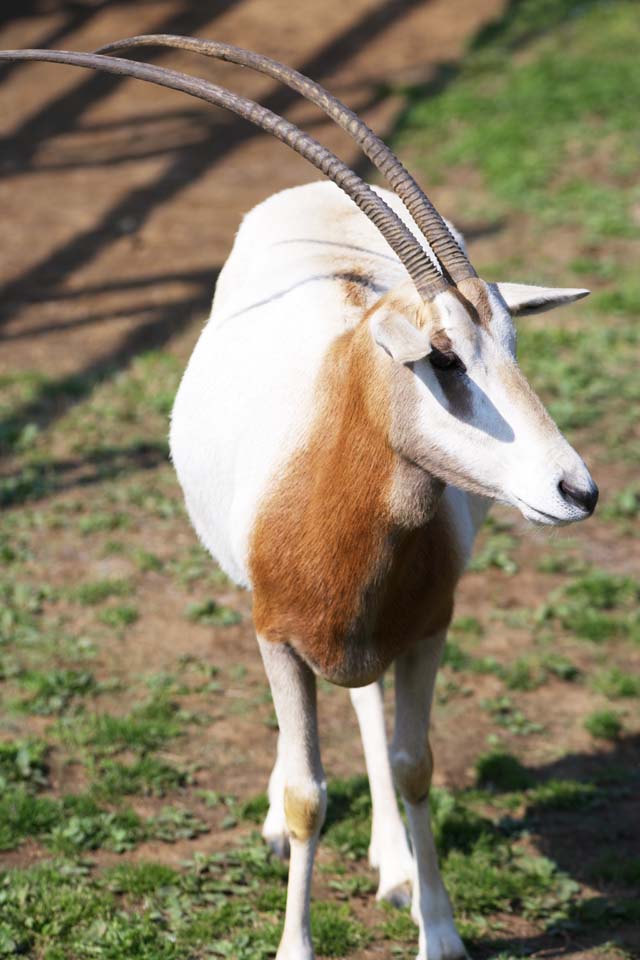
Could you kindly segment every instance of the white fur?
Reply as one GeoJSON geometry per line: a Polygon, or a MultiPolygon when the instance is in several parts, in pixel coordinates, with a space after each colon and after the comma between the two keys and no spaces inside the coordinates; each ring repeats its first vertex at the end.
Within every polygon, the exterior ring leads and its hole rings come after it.
{"type": "Polygon", "coordinates": [[[408,889],[413,877],[414,866],[404,826],[399,813],[388,752],[383,708],[382,685],[380,681],[366,686],[349,690],[358,721],[363,744],[372,800],[372,829],[369,856],[370,864],[379,871],[379,883],[377,897],[401,905],[409,902],[408,889]]]}
{"type": "Polygon", "coordinates": [[[319,808],[317,827],[312,836],[305,839],[291,838],[287,901],[283,933],[277,956],[278,960],[314,960],[310,928],[310,890],[314,855],[326,808],[326,784],[320,758],[315,701],[315,681],[309,669],[288,646],[275,644],[259,640],[260,649],[271,688],[283,746],[279,753],[287,788],[294,788],[298,795],[317,800],[319,808]]]}
{"type": "MultiPolygon", "coordinates": [[[[171,452],[193,524],[205,545],[235,582],[249,587],[248,542],[256,509],[271,478],[307,434],[312,417],[315,379],[331,341],[361,319],[362,311],[345,302],[337,275],[359,273],[375,276],[375,290],[363,290],[372,306],[382,293],[406,281],[408,275],[376,228],[334,184],[322,181],[276,194],[245,216],[232,251],[220,275],[211,315],[192,354],[178,392],[172,416],[171,452]]],[[[556,488],[561,475],[570,475],[579,483],[589,482],[585,465],[556,430],[546,439],[541,432],[549,423],[527,404],[519,405],[502,386],[496,369],[512,360],[514,337],[506,303],[495,285],[489,288],[495,307],[496,337],[475,329],[457,301],[442,293],[439,300],[448,330],[477,388],[477,424],[462,424],[449,414],[435,379],[423,361],[425,431],[448,455],[461,456],[461,474],[472,474],[485,495],[514,504],[527,516],[542,522],[580,520],[580,511],[563,504],[556,488]],[[495,423],[510,425],[519,442],[487,442],[487,430],[500,432],[495,423]],[[551,476],[543,476],[550,462],[558,466],[551,476]]],[[[417,229],[397,196],[378,188],[380,194],[417,235],[417,229]]],[[[554,293],[562,300],[561,291],[544,291],[549,301],[554,293]]],[[[530,288],[538,298],[542,288],[530,288]]]]}
{"type": "MultiPolygon", "coordinates": [[[[332,341],[362,320],[363,308],[344,300],[344,278],[370,276],[373,285],[362,289],[368,309],[387,291],[407,285],[407,273],[377,230],[333,184],[321,181],[272,196],[246,216],[219,279],[211,316],[193,352],[176,398],[171,424],[171,451],[191,519],[203,543],[235,582],[250,587],[249,544],[256,513],[273,477],[308,436],[314,413],[315,380],[332,341]]],[[[453,524],[448,531],[460,552],[467,557],[490,498],[511,502],[532,519],[553,523],[581,519],[586,513],[562,499],[557,482],[563,478],[583,487],[591,482],[586,467],[558,431],[517,369],[509,300],[518,312],[526,312],[528,296],[536,308],[577,298],[583,291],[559,291],[508,285],[486,285],[493,314],[490,331],[472,322],[461,302],[446,292],[436,300],[441,324],[465,365],[470,409],[462,418],[429,360],[429,330],[411,328],[402,313],[372,318],[372,350],[380,350],[379,363],[413,363],[417,415],[407,435],[423,437],[434,474],[440,454],[457,480],[443,492],[453,524]]],[[[451,960],[465,955],[438,870],[426,799],[416,803],[405,797],[415,862],[411,858],[395,797],[390,767],[419,764],[424,750],[435,675],[443,634],[396,662],[396,728],[390,766],[380,690],[376,684],[351,693],[362,733],[373,799],[373,826],[370,859],[380,872],[379,896],[400,900],[404,883],[413,879],[413,914],[419,926],[419,960],[451,960]]],[[[317,740],[313,677],[291,648],[260,641],[281,730],[278,757],[269,786],[270,810],[262,832],[276,852],[285,856],[289,848],[283,797],[285,785],[303,796],[320,797],[323,815],[326,794],[317,740]]],[[[313,960],[309,923],[309,894],[317,831],[309,840],[290,840],[291,860],[285,928],[276,960],[313,960]]],[[[388,191],[379,191],[418,237],[418,232],[400,201],[388,191]]],[[[420,464],[420,449],[405,452],[412,463],[420,464]]]]}

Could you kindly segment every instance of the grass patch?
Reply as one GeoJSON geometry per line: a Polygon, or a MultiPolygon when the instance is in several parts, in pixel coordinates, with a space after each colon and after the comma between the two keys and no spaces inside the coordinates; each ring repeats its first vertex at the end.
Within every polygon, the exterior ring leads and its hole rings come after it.
{"type": "Polygon", "coordinates": [[[81,585],[72,592],[72,598],[81,604],[89,606],[100,604],[105,600],[115,596],[120,597],[129,595],[133,592],[134,588],[130,581],[116,578],[107,578],[102,580],[87,582],[81,585]]]}
{"type": "Polygon", "coordinates": [[[113,629],[119,631],[131,625],[137,621],[139,617],[138,609],[134,605],[128,604],[118,604],[101,610],[98,615],[100,622],[113,629]]]}
{"type": "Polygon", "coordinates": [[[637,610],[640,597],[640,584],[632,578],[612,575],[598,569],[578,578],[552,595],[551,599],[538,612],[538,622],[556,621],[564,628],[580,638],[597,643],[602,643],[612,639],[628,637],[640,643],[640,615],[637,610]]]}
{"type": "Polygon", "coordinates": [[[363,859],[367,854],[370,836],[371,814],[371,800],[367,781],[365,777],[354,777],[346,780],[338,779],[330,781],[328,785],[328,800],[324,831],[324,839],[329,846],[348,859],[363,859]]]}
{"type": "Polygon", "coordinates": [[[544,728],[542,724],[528,719],[522,711],[514,705],[510,697],[506,696],[493,697],[482,700],[480,705],[487,710],[496,724],[515,735],[522,736],[542,732],[544,728]]]}
{"type": "Polygon", "coordinates": [[[126,750],[145,752],[159,748],[170,739],[184,733],[184,726],[179,707],[172,701],[160,694],[123,716],[116,716],[109,714],[94,714],[89,716],[76,718],[71,722],[61,726],[60,731],[63,738],[72,744],[91,747],[93,752],[104,754],[111,754],[126,750]]]}
{"type": "Polygon", "coordinates": [[[593,784],[580,782],[573,780],[560,780],[552,779],[530,790],[527,795],[527,806],[534,806],[539,810],[579,810],[591,806],[598,796],[598,790],[593,784]]]}
{"type": "Polygon", "coordinates": [[[596,710],[586,717],[584,724],[585,729],[596,739],[611,740],[615,740],[619,738],[621,734],[623,726],[622,720],[619,714],[613,711],[604,709],[606,710],[596,710]]]}
{"type": "Polygon", "coordinates": [[[600,857],[590,868],[590,875],[595,880],[610,883],[620,883],[635,888],[640,887],[640,857],[627,857],[623,855],[608,853],[600,857]]]}
{"type": "Polygon", "coordinates": [[[605,519],[610,519],[628,521],[636,519],[640,514],[640,487],[636,482],[621,490],[616,492],[610,500],[603,505],[601,513],[605,519]]]}
{"type": "MultiPolygon", "coordinates": [[[[622,171],[632,152],[635,101],[640,94],[640,83],[633,61],[635,6],[630,1],[595,6],[571,4],[572,15],[536,43],[523,22],[527,15],[514,10],[511,22],[520,24],[517,32],[530,40],[529,56],[523,61],[506,58],[500,50],[483,42],[472,51],[456,81],[436,97],[425,99],[421,90],[414,93],[401,125],[400,142],[423,147],[421,160],[431,178],[456,165],[470,165],[480,171],[490,192],[505,205],[526,210],[552,223],[569,222],[580,226],[588,238],[629,234],[633,229],[628,213],[633,191],[627,185],[622,171]],[[567,172],[577,143],[581,151],[596,158],[603,141],[608,142],[618,162],[618,176],[612,171],[613,184],[567,172]]],[[[534,9],[536,20],[541,4],[520,5],[534,9]]]]}
{"type": "Polygon", "coordinates": [[[18,681],[21,688],[29,692],[30,696],[19,702],[20,709],[26,712],[43,715],[61,714],[79,699],[96,693],[99,688],[94,676],[90,672],[67,668],[61,668],[48,671],[27,670],[20,674],[18,681]]]}
{"type": "Polygon", "coordinates": [[[516,757],[511,754],[501,750],[496,749],[480,756],[476,762],[476,780],[479,786],[498,791],[508,791],[523,790],[532,785],[533,780],[532,776],[516,757]]]}
{"type": "Polygon", "coordinates": [[[92,784],[92,792],[105,799],[115,800],[124,795],[140,794],[150,796],[163,797],[168,793],[184,787],[191,781],[188,773],[151,755],[145,755],[129,764],[109,758],[102,759],[99,763],[92,784]]]}
{"type": "Polygon", "coordinates": [[[337,906],[331,903],[315,902],[311,908],[311,927],[314,946],[319,955],[330,957],[342,957],[359,947],[366,945],[371,939],[363,925],[353,918],[347,906],[343,904],[337,906]]]}
{"type": "Polygon", "coordinates": [[[0,790],[4,790],[11,784],[23,784],[35,789],[47,785],[48,771],[46,758],[49,748],[44,741],[32,739],[0,744],[0,790]]]}
{"type": "Polygon", "coordinates": [[[592,683],[593,689],[612,699],[629,698],[640,696],[640,676],[630,672],[625,672],[615,666],[599,672],[593,679],[592,683]]]}
{"type": "Polygon", "coordinates": [[[241,621],[242,617],[238,612],[226,606],[218,604],[215,600],[209,599],[204,601],[190,604],[187,608],[186,615],[189,620],[208,626],[221,627],[236,625],[241,621]]]}

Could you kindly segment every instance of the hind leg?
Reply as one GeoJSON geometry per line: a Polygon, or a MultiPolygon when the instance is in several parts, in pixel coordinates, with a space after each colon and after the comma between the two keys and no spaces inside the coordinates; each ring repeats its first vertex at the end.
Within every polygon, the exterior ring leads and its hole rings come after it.
{"type": "Polygon", "coordinates": [[[419,927],[419,951],[417,960],[462,960],[467,954],[456,929],[450,901],[441,878],[431,825],[428,800],[433,764],[433,760],[428,738],[429,720],[436,674],[446,633],[442,631],[419,644],[410,652],[403,655],[396,660],[396,722],[391,755],[394,778],[405,802],[416,863],[416,879],[413,890],[412,914],[419,927]]]}
{"type": "Polygon", "coordinates": [[[413,862],[404,825],[399,812],[389,758],[383,706],[383,688],[380,682],[350,690],[351,700],[357,716],[363,745],[372,799],[372,829],[369,856],[370,865],[379,870],[379,885],[376,899],[385,899],[399,906],[407,905],[410,901],[410,886],[414,870],[413,862]]]}
{"type": "Polygon", "coordinates": [[[262,828],[262,836],[275,855],[284,860],[289,858],[290,846],[286,823],[284,800],[285,778],[285,768],[282,754],[283,746],[281,734],[278,739],[278,746],[276,760],[269,779],[268,792],[269,809],[262,828]]]}

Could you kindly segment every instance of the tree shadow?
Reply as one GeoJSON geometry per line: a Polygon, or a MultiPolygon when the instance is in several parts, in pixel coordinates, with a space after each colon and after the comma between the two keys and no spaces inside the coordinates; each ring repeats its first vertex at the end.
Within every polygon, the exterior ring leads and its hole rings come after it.
{"type": "MultiPolygon", "coordinates": [[[[640,836],[637,829],[640,788],[640,735],[630,735],[595,753],[571,753],[552,763],[527,770],[531,783],[523,811],[516,816],[506,815],[496,824],[474,812],[465,803],[466,789],[452,796],[446,791],[432,791],[432,819],[438,839],[438,854],[442,861],[452,853],[472,856],[475,848],[484,850],[525,837],[535,853],[550,860],[554,870],[582,888],[579,896],[571,885],[570,900],[560,915],[552,904],[547,918],[538,918],[538,926],[547,923],[547,931],[529,936],[487,936],[467,942],[472,956],[482,960],[500,955],[562,957],[616,943],[628,951],[640,950],[640,836]]],[[[365,776],[357,775],[346,780],[328,781],[328,808],[323,832],[352,855],[365,856],[369,836],[371,808],[369,786],[365,776]]],[[[526,915],[527,903],[514,903],[515,910],[526,915]]],[[[479,876],[480,885],[488,881],[479,876]]],[[[477,863],[481,872],[482,856],[477,863]]]]}
{"type": "MultiPolygon", "coordinates": [[[[49,426],[80,401],[88,397],[99,384],[109,380],[139,353],[160,348],[207,308],[219,269],[169,275],[164,281],[187,281],[194,288],[191,294],[162,306],[147,304],[132,310],[107,312],[70,321],[70,325],[75,326],[141,313],[148,317],[117,343],[115,347],[84,368],[80,373],[45,380],[31,399],[0,422],[0,451],[5,445],[7,454],[26,426],[33,423],[41,430],[49,426]]],[[[9,506],[40,499],[51,494],[80,484],[84,486],[121,475],[141,468],[139,449],[132,450],[132,460],[128,465],[121,455],[127,447],[119,447],[105,460],[113,462],[107,471],[103,453],[78,459],[48,460],[40,464],[32,464],[0,476],[0,505],[9,506]]],[[[143,288],[158,284],[157,276],[94,287],[94,291],[143,288]]],[[[166,460],[166,448],[145,444],[144,469],[166,460]]],[[[86,289],[72,292],[71,297],[81,297],[87,294],[86,289]]]]}
{"type": "Polygon", "coordinates": [[[481,50],[489,46],[499,45],[507,52],[515,52],[551,32],[567,21],[583,14],[596,5],[601,5],[601,0],[557,0],[533,3],[529,0],[510,0],[505,11],[497,18],[480,28],[469,46],[469,50],[481,50]]]}
{"type": "MultiPolygon", "coordinates": [[[[110,0],[98,0],[93,3],[68,2],[60,5],[64,10],[66,15],[62,23],[41,34],[31,45],[35,48],[52,48],[63,38],[85,26],[107,6],[110,0]]],[[[0,27],[14,19],[22,19],[36,17],[45,13],[49,14],[53,12],[50,6],[45,9],[41,9],[42,4],[35,0],[4,0],[0,14],[0,27]]],[[[17,62],[5,62],[0,65],[0,83],[5,80],[13,73],[23,67],[25,63],[17,62]]]]}
{"type": "MultiPolygon", "coordinates": [[[[195,124],[198,130],[195,144],[181,141],[166,149],[168,163],[152,183],[126,191],[89,230],[82,231],[9,282],[0,291],[5,321],[20,311],[24,303],[58,298],[62,279],[86,265],[122,236],[122,223],[125,219],[141,228],[157,207],[193,184],[250,139],[261,134],[253,128],[236,121],[201,120],[205,113],[189,109],[182,111],[167,111],[167,115],[195,124]]],[[[85,386],[54,408],[36,398],[13,415],[11,428],[34,421],[40,428],[49,426],[72,405],[90,394],[94,386],[127,365],[139,350],[164,344],[189,321],[193,312],[205,306],[204,278],[200,291],[162,310],[151,303],[149,320],[144,303],[128,313],[143,317],[137,330],[126,335],[117,345],[79,371],[76,380],[85,386]]],[[[78,131],[78,122],[86,112],[113,91],[123,78],[92,75],[42,106],[22,123],[11,145],[27,168],[39,144],[51,134],[78,131]]],[[[416,7],[423,0],[383,0],[365,12],[339,35],[331,38],[300,66],[300,70],[320,80],[416,7]]],[[[160,32],[193,33],[238,2],[234,0],[206,0],[184,4],[151,29],[160,32]]],[[[434,97],[454,79],[460,67],[454,63],[440,63],[430,83],[408,91],[409,107],[415,99],[434,97]]],[[[88,6],[81,4],[63,4],[67,19],[56,31],[55,40],[62,38],[106,5],[88,6]]],[[[276,87],[262,102],[275,112],[284,113],[298,97],[287,88],[276,87]]],[[[490,27],[494,32],[502,29],[506,34],[524,0],[512,0],[505,16],[490,27]]],[[[36,15],[37,3],[22,5],[13,2],[2,8],[5,22],[13,15],[36,15]]],[[[100,310],[68,323],[67,328],[89,326],[116,314],[100,310]]],[[[471,224],[466,233],[475,237],[501,229],[501,224],[471,224]]],[[[131,156],[113,154],[102,159],[88,158],[87,162],[107,166],[130,160],[131,156]]],[[[369,102],[382,100],[389,92],[381,82],[369,102]]],[[[562,0],[562,16],[569,17],[577,5],[562,0]]],[[[369,172],[369,162],[364,159],[354,167],[363,176],[369,172]]],[[[41,337],[54,330],[54,325],[44,325],[32,334],[41,337]]],[[[406,110],[399,116],[391,133],[402,129],[406,110]]],[[[483,43],[481,30],[472,42],[472,46],[483,43]]],[[[154,60],[164,53],[155,51],[154,60]]]]}
{"type": "MultiPolygon", "coordinates": [[[[170,154],[168,162],[153,182],[127,191],[87,230],[81,231],[44,258],[7,283],[0,291],[0,301],[5,323],[19,311],[24,303],[55,296],[64,278],[92,261],[122,235],[122,223],[125,218],[139,229],[159,206],[193,185],[211,169],[260,132],[246,123],[212,121],[206,123],[207,135],[196,145],[180,143],[170,154]]],[[[128,365],[139,350],[164,344],[190,320],[192,312],[204,305],[204,294],[200,293],[180,304],[172,303],[167,310],[154,310],[154,317],[126,336],[116,347],[78,371],[77,381],[84,386],[79,391],[54,407],[40,404],[37,398],[13,415],[14,425],[35,422],[40,428],[52,425],[72,405],[89,395],[95,385],[128,365]]],[[[92,75],[42,107],[22,124],[16,136],[18,149],[23,161],[28,164],[38,144],[50,134],[74,130],[84,113],[113,91],[123,78],[92,75]]],[[[363,14],[340,34],[328,39],[300,68],[304,73],[320,78],[332,71],[419,4],[423,0],[382,0],[363,14]]],[[[214,3],[191,3],[153,29],[157,32],[195,32],[202,23],[208,23],[237,0],[214,3]]],[[[277,85],[261,102],[275,112],[284,113],[297,99],[297,94],[277,85]]]]}
{"type": "Polygon", "coordinates": [[[622,737],[612,746],[593,753],[572,753],[546,765],[529,769],[534,786],[522,816],[506,817],[499,827],[511,837],[526,836],[533,847],[552,862],[558,870],[583,887],[580,896],[573,899],[566,915],[555,921],[550,917],[548,933],[526,938],[487,938],[473,944],[473,954],[486,958],[506,951],[526,955],[542,951],[547,956],[569,956],[575,952],[616,942],[628,949],[640,949],[640,833],[638,829],[640,806],[640,734],[622,737]]]}
{"type": "MultiPolygon", "coordinates": [[[[56,149],[56,159],[46,160],[40,159],[23,170],[20,154],[6,150],[0,165],[0,179],[18,173],[23,176],[91,169],[113,168],[134,162],[171,157],[179,149],[197,151],[207,147],[214,135],[220,136],[220,122],[213,116],[201,110],[186,110],[182,112],[169,111],[144,117],[130,116],[103,124],[84,125],[76,131],[80,141],[56,149]],[[114,144],[86,142],[85,134],[99,135],[109,131],[113,133],[114,144]],[[131,130],[136,132],[135,145],[131,143],[131,130]]],[[[332,120],[322,113],[319,117],[317,112],[297,117],[297,124],[317,137],[322,135],[318,132],[334,124],[332,120]]],[[[384,96],[378,90],[351,103],[356,113],[363,113],[375,107],[384,96]]]]}

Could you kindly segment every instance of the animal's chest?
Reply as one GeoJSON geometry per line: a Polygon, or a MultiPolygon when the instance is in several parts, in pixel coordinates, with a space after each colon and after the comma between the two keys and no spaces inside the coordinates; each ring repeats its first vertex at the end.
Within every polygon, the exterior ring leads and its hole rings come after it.
{"type": "Polygon", "coordinates": [[[417,639],[445,626],[450,618],[453,592],[462,565],[455,552],[444,500],[436,510],[434,484],[422,473],[416,485],[415,475],[402,469],[389,441],[390,389],[377,373],[367,350],[370,338],[364,329],[360,342],[351,334],[339,339],[328,356],[318,404],[319,416],[307,443],[285,465],[254,520],[250,565],[254,596],[254,620],[258,634],[269,641],[290,643],[319,674],[337,683],[354,686],[367,684],[381,675],[393,659],[417,639]],[[402,504],[411,503],[410,490],[416,503],[431,506],[414,516],[433,516],[429,523],[410,522],[393,508],[399,491],[402,504]]]}
{"type": "Polygon", "coordinates": [[[442,509],[425,527],[400,534],[371,522],[355,536],[347,534],[332,547],[330,537],[318,552],[316,565],[308,554],[303,558],[283,542],[278,557],[273,554],[268,576],[262,569],[254,581],[254,616],[258,633],[269,641],[290,643],[318,674],[331,681],[349,686],[363,685],[380,677],[396,657],[416,642],[447,626],[451,617],[454,591],[462,566],[448,533],[448,521],[442,509]]]}

